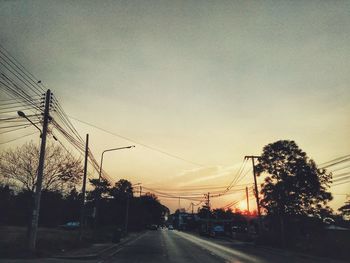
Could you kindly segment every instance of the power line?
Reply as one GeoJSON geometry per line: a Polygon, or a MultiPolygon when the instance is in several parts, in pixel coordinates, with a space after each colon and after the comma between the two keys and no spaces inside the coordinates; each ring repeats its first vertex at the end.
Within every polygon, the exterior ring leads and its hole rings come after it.
{"type": "Polygon", "coordinates": [[[41,90],[41,92],[45,92],[45,90],[37,84],[40,82],[32,73],[31,73],[13,56],[10,53],[7,49],[5,49],[0,43],[0,49],[1,47],[2,51],[0,50],[1,53],[6,57],[22,72],[37,86],[37,88],[41,90]]]}
{"type": "Polygon", "coordinates": [[[320,164],[320,166],[325,165],[330,163],[335,162],[339,160],[341,160],[345,158],[350,157],[350,154],[346,154],[348,155],[341,156],[336,158],[329,161],[327,161],[323,163],[320,164]]]}
{"type": "Polygon", "coordinates": [[[346,162],[350,161],[350,158],[348,158],[338,161],[332,163],[322,167],[323,169],[328,168],[332,166],[333,166],[346,162]]]}
{"type": "Polygon", "coordinates": [[[200,167],[204,167],[204,165],[188,160],[179,156],[162,150],[157,148],[140,142],[130,138],[107,130],[103,128],[97,126],[93,124],[89,123],[85,121],[80,120],[72,116],[68,115],[67,114],[68,117],[77,121],[85,124],[115,136],[134,143],[142,146],[149,149],[160,153],[179,160],[195,165],[200,167]]]}
{"type": "Polygon", "coordinates": [[[5,142],[1,142],[0,145],[15,141],[26,137],[32,135],[36,133],[38,133],[38,131],[36,131],[34,132],[29,134],[19,137],[16,138],[5,142]]]}
{"type": "Polygon", "coordinates": [[[332,173],[338,171],[348,168],[350,168],[350,165],[349,165],[335,169],[331,171],[332,173]]]}
{"type": "Polygon", "coordinates": [[[336,179],[337,179],[342,176],[350,174],[350,172],[345,172],[343,173],[338,174],[334,176],[332,177],[336,179]]]}
{"type": "Polygon", "coordinates": [[[11,130],[6,131],[2,132],[0,132],[0,134],[3,134],[16,131],[19,130],[21,130],[32,126],[30,125],[29,125],[22,127],[13,129],[11,130]]]}

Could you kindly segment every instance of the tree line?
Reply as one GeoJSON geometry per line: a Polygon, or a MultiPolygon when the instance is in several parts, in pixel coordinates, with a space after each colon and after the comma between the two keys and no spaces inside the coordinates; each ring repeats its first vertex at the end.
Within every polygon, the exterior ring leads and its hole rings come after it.
{"type": "MultiPolygon", "coordinates": [[[[89,179],[93,190],[87,191],[85,210],[85,226],[92,226],[97,223],[93,215],[97,197],[99,201],[98,220],[99,225],[111,225],[126,228],[126,217],[128,217],[127,223],[130,230],[140,230],[150,224],[161,224],[164,220],[164,216],[169,212],[168,208],[161,204],[157,197],[150,193],[145,193],[141,196],[134,196],[132,183],[122,178],[112,186],[107,180],[89,179]]],[[[60,146],[49,143],[47,148],[44,173],[39,225],[50,227],[61,225],[66,223],[79,221],[82,196],[80,191],[83,171],[81,159],[75,157],[60,146]]],[[[39,147],[33,141],[16,148],[3,151],[0,156],[0,224],[25,226],[29,224],[30,217],[33,205],[33,199],[38,165],[39,147]]]]}

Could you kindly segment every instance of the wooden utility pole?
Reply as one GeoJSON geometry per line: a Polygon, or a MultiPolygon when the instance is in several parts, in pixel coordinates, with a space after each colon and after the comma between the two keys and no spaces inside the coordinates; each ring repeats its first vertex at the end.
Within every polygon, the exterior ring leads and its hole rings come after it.
{"type": "Polygon", "coordinates": [[[79,237],[80,241],[82,239],[84,223],[85,223],[85,202],[86,188],[87,170],[87,166],[89,150],[88,151],[89,139],[89,134],[86,134],[86,145],[85,150],[84,169],[83,181],[82,190],[81,211],[80,216],[80,230],[79,237]]]}
{"type": "Polygon", "coordinates": [[[51,98],[51,92],[49,88],[46,93],[45,100],[45,105],[43,119],[43,128],[41,138],[41,143],[39,161],[35,191],[34,201],[34,205],[32,213],[32,217],[29,236],[29,248],[33,253],[36,248],[36,243],[38,226],[40,206],[41,194],[44,169],[45,158],[46,141],[49,119],[50,104],[51,98]]]}

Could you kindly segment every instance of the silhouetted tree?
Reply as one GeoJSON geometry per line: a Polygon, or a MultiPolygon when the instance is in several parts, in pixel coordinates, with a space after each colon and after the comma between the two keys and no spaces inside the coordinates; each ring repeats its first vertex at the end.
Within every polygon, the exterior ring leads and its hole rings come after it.
{"type": "Polygon", "coordinates": [[[81,204],[82,194],[77,192],[76,188],[74,187],[65,197],[64,195],[62,217],[63,222],[76,221],[78,221],[80,216],[80,208],[81,204]]]}
{"type": "Polygon", "coordinates": [[[126,199],[126,197],[133,197],[133,188],[131,182],[128,182],[130,181],[124,179],[120,179],[119,181],[114,184],[116,185],[109,190],[111,196],[112,196],[117,199],[126,199]]]}
{"type": "MultiPolygon", "coordinates": [[[[0,154],[0,180],[16,185],[21,188],[33,192],[36,184],[37,172],[39,156],[39,146],[31,142],[30,142],[14,149],[9,149],[1,153],[0,154]]],[[[66,152],[62,147],[50,143],[46,148],[45,165],[43,181],[43,190],[57,190],[70,189],[81,180],[82,170],[81,160],[73,157],[70,153],[66,152]]]]}
{"type": "Polygon", "coordinates": [[[256,168],[259,175],[266,173],[267,175],[262,186],[261,192],[263,195],[261,202],[262,207],[265,208],[268,214],[277,215],[320,215],[321,211],[329,208],[325,205],[332,199],[332,194],[326,191],[331,181],[332,175],[323,169],[318,169],[316,163],[311,159],[307,157],[306,153],[301,150],[294,141],[283,140],[269,144],[263,148],[263,152],[256,168]]]}
{"type": "Polygon", "coordinates": [[[90,200],[95,200],[98,194],[102,195],[103,196],[108,195],[110,192],[110,184],[108,180],[102,177],[99,181],[99,179],[89,179],[90,184],[94,187],[94,189],[90,191],[87,192],[87,199],[90,200]]]}
{"type": "Polygon", "coordinates": [[[294,219],[299,218],[298,220],[307,220],[307,216],[313,216],[319,218],[325,215],[326,210],[331,211],[327,204],[332,198],[331,192],[327,192],[332,176],[323,169],[318,169],[316,163],[305,154],[297,145],[294,141],[285,140],[281,140],[274,143],[269,144],[264,147],[262,155],[256,168],[258,175],[264,173],[267,175],[262,186],[261,192],[263,196],[260,203],[270,217],[270,224],[272,232],[279,231],[281,240],[280,244],[283,246],[294,243],[293,236],[296,232],[297,225],[294,219]],[[286,228],[289,232],[288,239],[286,239],[286,228]]]}
{"type": "Polygon", "coordinates": [[[202,207],[198,209],[197,213],[199,217],[204,219],[209,218],[210,218],[212,214],[208,206],[205,205],[203,206],[202,207]]]}
{"type": "Polygon", "coordinates": [[[63,223],[62,220],[63,216],[62,215],[67,211],[64,211],[64,204],[63,195],[58,191],[52,191],[44,190],[43,192],[42,190],[41,202],[39,218],[39,224],[42,225],[50,227],[55,226],[56,226],[63,223]]]}
{"type": "Polygon", "coordinates": [[[214,209],[212,212],[213,217],[217,219],[232,219],[233,215],[233,214],[232,210],[228,209],[226,210],[222,208],[216,208],[218,209],[214,209]]]}
{"type": "Polygon", "coordinates": [[[0,224],[6,224],[10,222],[11,220],[11,210],[13,205],[14,197],[15,195],[13,190],[7,185],[0,185],[0,224]]]}
{"type": "Polygon", "coordinates": [[[344,205],[339,208],[338,211],[340,211],[342,215],[346,217],[350,216],[350,200],[347,200],[344,205]]]}

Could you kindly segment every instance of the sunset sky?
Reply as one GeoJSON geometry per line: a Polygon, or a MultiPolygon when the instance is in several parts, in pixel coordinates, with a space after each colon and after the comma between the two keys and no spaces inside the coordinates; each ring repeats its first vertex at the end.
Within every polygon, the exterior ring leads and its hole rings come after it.
{"type": "MultiPolygon", "coordinates": [[[[74,125],[82,136],[90,134],[91,148],[98,161],[104,149],[135,144],[136,148],[105,154],[104,169],[116,180],[124,178],[148,187],[160,189],[228,185],[239,168],[245,155],[260,155],[264,145],[282,139],[293,139],[317,164],[350,153],[350,28],[350,1],[78,1],[15,1],[0,1],[0,43],[19,61],[53,91],[68,115],[144,144],[188,160],[184,161],[104,132],[72,119],[74,125]]],[[[336,209],[345,202],[350,183],[332,188],[335,199],[331,205],[336,209]]],[[[243,192],[237,194],[213,199],[213,207],[219,207],[242,198],[243,192]]],[[[0,145],[0,150],[22,144],[32,138],[28,137],[15,143],[0,145]]],[[[172,210],[178,208],[178,200],[161,199],[172,210]]],[[[241,183],[253,183],[252,175],[249,171],[241,183]]],[[[18,135],[1,135],[1,141],[18,135]]],[[[180,206],[187,208],[190,202],[182,200],[180,206]]],[[[248,162],[245,171],[252,167],[248,162]]]]}

